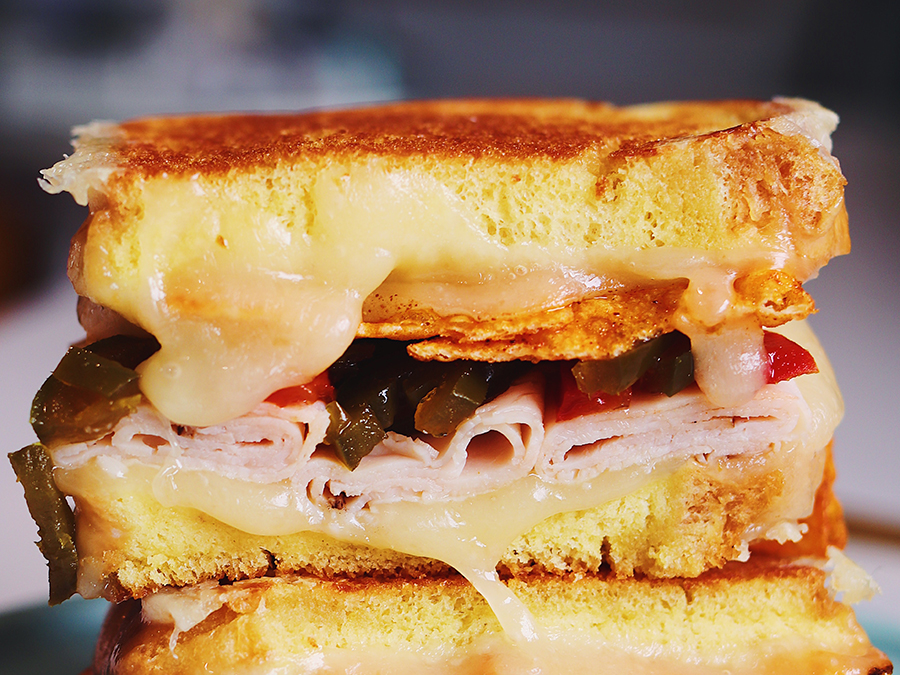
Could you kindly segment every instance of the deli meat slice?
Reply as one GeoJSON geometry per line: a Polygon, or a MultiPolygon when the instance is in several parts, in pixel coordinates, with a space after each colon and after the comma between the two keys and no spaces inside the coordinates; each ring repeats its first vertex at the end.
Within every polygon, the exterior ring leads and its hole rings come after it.
{"type": "Polygon", "coordinates": [[[64,446],[53,450],[54,463],[65,468],[76,467],[97,456],[111,456],[123,461],[136,461],[154,467],[176,462],[181,470],[214,472],[227,478],[264,483],[271,483],[290,478],[301,467],[307,463],[318,445],[324,438],[330,419],[323,403],[285,408],[263,403],[252,412],[221,425],[206,427],[184,427],[173,424],[146,403],[120,421],[111,434],[98,440],[64,446]]]}
{"type": "Polygon", "coordinates": [[[264,402],[252,412],[221,425],[206,427],[175,426],[146,404],[120,422],[113,432],[102,439],[52,449],[55,463],[72,469],[100,455],[162,468],[176,464],[179,470],[212,472],[226,478],[259,483],[291,483],[294,492],[318,507],[362,508],[367,503],[461,498],[497,489],[533,472],[552,482],[579,482],[637,465],[650,469],[660,461],[759,454],[790,439],[800,422],[812,414],[801,393],[791,381],[765,386],[752,401],[731,408],[714,408],[695,386],[672,397],[635,395],[627,408],[607,410],[560,422],[550,421],[555,411],[545,411],[542,380],[524,379],[479,409],[446,438],[408,437],[392,432],[351,472],[323,442],[330,419],[323,402],[282,407],[264,402]]]}
{"type": "Polygon", "coordinates": [[[112,433],[101,439],[52,449],[55,464],[72,469],[100,455],[162,468],[176,462],[180,471],[208,471],[232,479],[261,483],[289,482],[317,506],[334,505],[336,499],[346,508],[359,508],[371,501],[388,502],[409,499],[444,499],[480,493],[505,485],[533,472],[543,440],[544,414],[542,387],[538,379],[527,379],[512,386],[508,391],[482,406],[447,438],[412,438],[391,432],[352,472],[322,443],[330,420],[323,402],[283,407],[264,402],[250,413],[220,425],[205,427],[186,427],[174,425],[147,404],[122,420],[112,433]]]}
{"type": "Polygon", "coordinates": [[[394,501],[413,498],[457,498],[482,493],[508,484],[530,473],[536,464],[544,435],[544,412],[542,388],[538,379],[528,379],[513,386],[503,394],[483,405],[451,435],[443,439],[412,438],[389,432],[387,438],[359,463],[351,473],[329,453],[312,459],[308,468],[315,477],[312,486],[312,493],[320,494],[319,481],[323,481],[330,493],[350,496],[368,495],[381,501],[394,501]]]}
{"type": "Polygon", "coordinates": [[[635,395],[628,407],[602,411],[558,422],[549,422],[546,427],[544,445],[535,471],[543,477],[554,482],[588,481],[603,472],[620,470],[636,465],[651,467],[661,461],[699,456],[711,459],[728,456],[761,454],[773,446],[788,440],[803,418],[811,415],[809,407],[794,383],[784,382],[764,386],[752,400],[738,406],[717,408],[694,386],[672,397],[635,395]]]}

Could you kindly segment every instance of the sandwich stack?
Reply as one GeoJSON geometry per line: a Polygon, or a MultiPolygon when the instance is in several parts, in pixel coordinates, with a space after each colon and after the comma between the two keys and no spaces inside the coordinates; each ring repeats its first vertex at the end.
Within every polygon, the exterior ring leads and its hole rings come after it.
{"type": "Polygon", "coordinates": [[[849,603],[869,593],[873,582],[840,553],[847,535],[832,487],[831,439],[843,405],[827,359],[805,321],[815,305],[803,286],[832,256],[849,252],[843,176],[830,148],[837,116],[808,100],[781,99],[616,106],[572,100],[437,101],[301,114],[162,117],[76,128],[75,153],[42,174],[46,191],[67,191],[91,212],[72,242],[69,270],[86,339],[70,349],[35,398],[31,419],[40,442],[12,455],[49,559],[52,603],[76,593],[113,601],[90,673],[129,673],[890,673],[893,667],[857,624],[849,603]]]}

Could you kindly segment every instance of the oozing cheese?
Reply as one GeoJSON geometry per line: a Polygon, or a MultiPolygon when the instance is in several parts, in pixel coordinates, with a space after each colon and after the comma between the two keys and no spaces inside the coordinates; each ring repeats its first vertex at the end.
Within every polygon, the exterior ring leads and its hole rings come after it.
{"type": "Polygon", "coordinates": [[[295,223],[280,215],[283,204],[271,210],[199,175],[189,180],[153,180],[144,185],[140,228],[127,235],[134,240],[113,251],[89,238],[91,229],[119,229],[111,211],[99,210],[93,214],[86,241],[76,241],[73,268],[86,276],[75,284],[90,290],[92,300],[116,310],[157,337],[163,347],[141,368],[141,388],[157,408],[175,422],[197,426],[216,424],[247,412],[274,390],[311,379],[335,361],[355,337],[366,298],[373,294],[430,306],[440,313],[464,312],[479,317],[557,306],[585,296],[630,285],[682,278],[690,280],[680,327],[692,337],[702,335],[729,315],[732,283],[736,276],[761,267],[788,268],[802,277],[812,273],[792,250],[748,244],[735,253],[659,248],[613,250],[602,247],[570,247],[519,243],[503,245],[482,235],[477,214],[460,196],[423,176],[385,168],[374,162],[344,171],[339,167],[318,177],[311,194],[316,212],[295,223]]]}
{"type": "Polygon", "coordinates": [[[461,312],[481,319],[552,306],[610,289],[685,278],[691,282],[681,318],[691,338],[742,312],[729,306],[733,280],[753,270],[781,270],[803,283],[834,255],[846,251],[843,179],[828,151],[837,116],[814,103],[786,98],[774,103],[666,104],[621,109],[578,102],[440,102],[324,115],[192,118],[89,125],[76,129],[75,154],[43,172],[42,186],[50,192],[69,191],[79,203],[91,205],[91,218],[74,244],[70,269],[78,292],[158,336],[163,348],[143,367],[143,391],[167,417],[184,425],[207,426],[244,414],[277,388],[309,380],[332,363],[353,339],[365,300],[373,294],[429,307],[442,314],[461,312]]]}

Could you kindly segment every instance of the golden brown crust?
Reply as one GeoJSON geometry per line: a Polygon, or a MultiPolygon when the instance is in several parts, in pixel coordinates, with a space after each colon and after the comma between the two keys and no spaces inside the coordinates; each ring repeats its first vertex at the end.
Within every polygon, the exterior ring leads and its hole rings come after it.
{"type": "MultiPolygon", "coordinates": [[[[689,580],[617,579],[606,574],[566,578],[537,575],[508,583],[536,618],[577,655],[606,656],[614,673],[623,653],[653,655],[649,660],[631,657],[630,665],[669,672],[808,673],[891,673],[891,662],[868,642],[848,607],[831,599],[824,585],[825,574],[818,568],[788,565],[759,557],[689,580]]],[[[309,664],[328,664],[335,650],[363,655],[357,672],[399,672],[376,667],[386,652],[397,656],[394,666],[404,665],[412,672],[436,661],[449,669],[426,672],[504,673],[504,659],[515,658],[506,641],[493,642],[501,629],[483,599],[460,577],[375,582],[369,579],[333,581],[304,577],[293,579],[262,579],[239,583],[221,591],[221,608],[179,637],[171,650],[172,624],[141,622],[138,602],[114,607],[105,625],[95,664],[95,675],[187,674],[200,665],[217,672],[294,664],[295,669],[277,672],[304,673],[303,659],[318,654],[309,664]]],[[[553,661],[558,670],[544,668],[541,672],[570,672],[553,661]]],[[[591,661],[591,673],[603,663],[591,661]]]]}
{"type": "MultiPolygon", "coordinates": [[[[163,174],[170,184],[186,180],[216,202],[239,192],[241,199],[309,234],[318,207],[313,191],[328,169],[348,176],[362,165],[430,177],[472,209],[487,240],[501,244],[530,243],[556,251],[585,248],[651,250],[657,247],[691,248],[701,251],[745,251],[749,256],[791,244],[781,255],[804,257],[801,282],[833,256],[850,250],[845,217],[834,218],[842,209],[844,179],[835,161],[822,149],[832,114],[805,101],[739,101],[667,103],[619,108],[607,104],[568,100],[467,100],[402,103],[354,110],[285,115],[234,115],[148,118],[106,127],[85,127],[75,157],[46,172],[48,190],[71,190],[79,200],[90,200],[96,217],[88,243],[103,240],[116,259],[107,263],[127,269],[128,257],[139,253],[138,239],[129,229],[139,223],[144,209],[142,190],[163,174]]],[[[80,291],[103,303],[89,272],[80,291]]]]}
{"type": "Polygon", "coordinates": [[[706,103],[661,104],[640,114],[607,104],[570,100],[463,100],[459,101],[427,101],[300,115],[235,115],[147,118],[123,123],[114,149],[128,170],[150,175],[167,174],[216,173],[270,166],[302,156],[357,154],[392,156],[426,155],[437,158],[494,158],[504,160],[542,157],[557,161],[571,159],[596,146],[614,155],[614,162],[658,152],[660,140],[712,133],[728,135],[730,128],[788,113],[791,107],[777,102],[733,101],[706,103]]]}

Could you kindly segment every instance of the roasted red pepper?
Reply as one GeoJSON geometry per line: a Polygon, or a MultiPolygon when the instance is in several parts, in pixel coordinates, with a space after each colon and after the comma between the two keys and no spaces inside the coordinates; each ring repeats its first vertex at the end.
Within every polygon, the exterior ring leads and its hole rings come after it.
{"type": "MultiPolygon", "coordinates": [[[[662,354],[655,356],[655,360],[633,385],[633,389],[646,393],[664,393],[670,397],[693,382],[693,372],[691,354],[686,338],[676,333],[662,337],[670,340],[670,344],[662,354]],[[680,336],[681,340],[676,340],[671,336],[680,336]]],[[[630,405],[632,386],[617,394],[604,393],[600,391],[590,394],[584,393],[570,367],[564,365],[560,370],[560,391],[557,421],[563,421],[584,415],[630,405]]],[[[769,365],[766,381],[771,384],[795,378],[801,375],[819,372],[815,359],[805,348],[779,333],[764,331],[764,347],[767,353],[769,365]]],[[[631,359],[631,351],[623,357],[631,359]]],[[[645,348],[648,343],[644,343],[640,348],[645,348]]]]}
{"type": "Polygon", "coordinates": [[[801,375],[820,372],[814,358],[806,349],[779,333],[766,331],[764,335],[764,347],[768,355],[769,369],[767,382],[771,384],[795,378],[801,375]]]}
{"type": "Polygon", "coordinates": [[[559,404],[557,411],[557,421],[564,421],[588,414],[629,406],[632,392],[630,388],[617,395],[597,391],[592,394],[586,394],[579,388],[568,364],[563,364],[560,369],[560,381],[559,404]]]}
{"type": "Polygon", "coordinates": [[[277,390],[268,397],[266,401],[281,407],[299,404],[306,404],[321,400],[327,403],[334,400],[334,390],[327,371],[317,376],[310,382],[277,390]]]}

